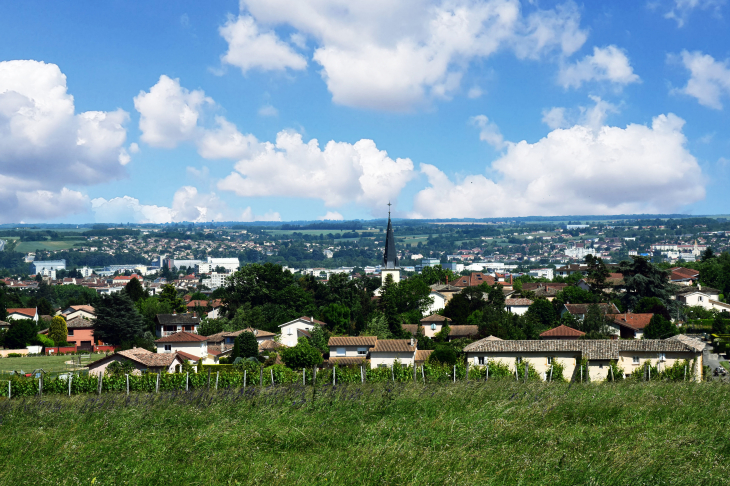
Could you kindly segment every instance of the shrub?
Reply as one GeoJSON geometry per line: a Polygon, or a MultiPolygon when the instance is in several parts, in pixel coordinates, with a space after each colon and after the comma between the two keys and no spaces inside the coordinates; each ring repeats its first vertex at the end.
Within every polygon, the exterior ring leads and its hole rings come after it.
{"type": "Polygon", "coordinates": [[[440,345],[429,355],[429,363],[438,363],[452,365],[456,363],[457,359],[457,355],[455,351],[449,346],[444,345],[440,345]]]}
{"type": "Polygon", "coordinates": [[[22,354],[18,353],[10,353],[6,356],[9,358],[20,357],[24,356],[22,354]]]}
{"type": "Polygon", "coordinates": [[[55,346],[54,341],[47,336],[42,334],[38,334],[37,336],[37,340],[39,344],[45,347],[53,347],[55,346]]]}
{"type": "Polygon", "coordinates": [[[289,368],[296,369],[307,368],[312,366],[321,364],[324,361],[318,349],[313,346],[306,337],[300,337],[297,345],[291,348],[283,348],[280,352],[283,361],[289,368]]]}

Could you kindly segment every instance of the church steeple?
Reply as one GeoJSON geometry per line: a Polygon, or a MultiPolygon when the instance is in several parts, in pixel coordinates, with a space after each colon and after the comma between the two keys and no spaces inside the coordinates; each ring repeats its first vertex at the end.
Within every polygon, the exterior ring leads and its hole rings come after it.
{"type": "Polygon", "coordinates": [[[386,269],[394,269],[398,267],[398,262],[395,244],[395,240],[392,227],[390,209],[391,203],[388,203],[389,209],[386,238],[382,266],[386,269]]]}

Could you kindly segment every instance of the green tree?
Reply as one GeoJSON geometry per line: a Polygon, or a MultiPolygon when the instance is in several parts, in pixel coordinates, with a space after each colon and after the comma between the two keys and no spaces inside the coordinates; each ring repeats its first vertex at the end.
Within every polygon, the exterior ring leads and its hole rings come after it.
{"type": "Polygon", "coordinates": [[[442,327],[439,332],[435,334],[433,340],[439,343],[444,343],[449,341],[449,337],[451,329],[445,318],[442,327]]]}
{"type": "Polygon", "coordinates": [[[624,261],[620,263],[620,269],[624,276],[624,283],[625,291],[622,296],[622,301],[628,309],[633,309],[640,300],[645,297],[655,297],[661,300],[665,307],[670,308],[671,286],[669,279],[669,271],[652,264],[648,259],[644,257],[632,256],[632,262],[624,261]]]}
{"type": "Polygon", "coordinates": [[[137,302],[148,297],[148,293],[137,278],[133,278],[125,285],[125,291],[129,296],[133,302],[137,302]]]}
{"type": "Polygon", "coordinates": [[[253,333],[249,332],[241,332],[236,338],[234,342],[234,347],[231,354],[234,359],[238,357],[246,358],[257,357],[259,356],[258,347],[258,343],[253,333]]]}
{"type": "Polygon", "coordinates": [[[440,282],[441,284],[452,283],[458,279],[458,275],[454,274],[451,270],[445,269],[440,265],[436,265],[436,266],[424,268],[420,276],[427,285],[432,285],[440,282]]]}
{"type": "Polygon", "coordinates": [[[590,254],[585,257],[585,263],[587,264],[588,270],[587,280],[589,284],[591,291],[594,295],[597,301],[601,301],[606,300],[606,295],[605,290],[609,287],[605,280],[610,276],[610,272],[602,259],[590,254]]]}
{"type": "Polygon", "coordinates": [[[95,338],[109,344],[118,345],[127,342],[133,342],[138,338],[142,336],[147,327],[144,320],[131,300],[125,292],[118,292],[102,298],[96,308],[97,318],[94,322],[94,334],[95,338]]]}
{"type": "Polygon", "coordinates": [[[457,358],[457,354],[455,350],[450,346],[446,345],[437,345],[434,351],[430,354],[429,359],[429,363],[439,363],[443,364],[452,365],[456,364],[457,358]]]}
{"type": "Polygon", "coordinates": [[[380,296],[380,306],[385,317],[391,335],[396,338],[400,338],[403,334],[401,319],[397,311],[397,287],[393,280],[392,274],[387,275],[380,296]]]}
{"type": "Polygon", "coordinates": [[[656,297],[644,297],[638,301],[633,310],[634,313],[649,313],[662,315],[667,320],[672,320],[669,312],[662,301],[656,297]]]}
{"type": "Polygon", "coordinates": [[[313,345],[323,353],[328,353],[329,351],[328,343],[330,335],[327,329],[322,326],[316,325],[310,332],[310,340],[313,345]]]}
{"type": "Polygon", "coordinates": [[[53,315],[54,311],[52,306],[45,297],[41,297],[37,303],[37,311],[39,315],[53,315]]]}
{"type": "MultiPolygon", "coordinates": [[[[471,314],[477,311],[482,311],[487,304],[487,302],[484,297],[484,291],[479,287],[467,287],[460,292],[455,294],[447,304],[443,312],[443,315],[450,318],[456,324],[466,324],[471,314]]],[[[501,288],[499,294],[503,295],[501,288]]]]}
{"type": "Polygon", "coordinates": [[[300,369],[310,367],[321,364],[323,360],[322,356],[319,350],[311,344],[308,338],[304,337],[300,337],[296,346],[289,348],[284,348],[280,350],[280,355],[286,366],[292,369],[300,369]]]}
{"type": "Polygon", "coordinates": [[[336,334],[343,334],[348,332],[350,324],[350,309],[343,305],[338,303],[332,303],[320,310],[320,318],[327,324],[327,328],[336,334]]]}
{"type": "Polygon", "coordinates": [[[538,323],[543,327],[551,327],[557,322],[558,318],[555,309],[551,303],[545,299],[537,299],[529,307],[527,311],[527,315],[535,318],[538,323]]]}
{"type": "Polygon", "coordinates": [[[48,332],[48,337],[56,343],[60,343],[59,344],[67,342],[68,331],[67,326],[66,319],[62,316],[55,316],[51,321],[48,332]]]}
{"type": "Polygon", "coordinates": [[[5,337],[5,347],[9,349],[21,349],[34,342],[38,330],[34,321],[29,319],[22,319],[12,321],[5,337]]]}
{"type": "Polygon", "coordinates": [[[716,314],[713,319],[712,328],[712,334],[728,334],[728,324],[726,319],[724,319],[722,314],[716,314]]]}
{"type": "Polygon", "coordinates": [[[176,312],[186,312],[186,305],[184,300],[178,294],[178,292],[172,284],[167,284],[163,286],[163,289],[159,297],[160,303],[166,303],[169,307],[171,309],[176,312]]]}
{"type": "Polygon", "coordinates": [[[390,331],[387,320],[384,314],[380,312],[376,312],[371,315],[370,320],[361,335],[366,336],[375,336],[379,339],[390,339],[393,337],[390,331]]]}
{"type": "Polygon", "coordinates": [[[656,313],[651,319],[649,323],[644,330],[644,338],[649,339],[665,339],[677,334],[677,330],[675,325],[661,315],[656,313]]]}
{"type": "Polygon", "coordinates": [[[579,325],[579,330],[586,333],[586,338],[591,339],[601,339],[608,338],[611,334],[609,326],[609,321],[605,313],[597,303],[589,304],[585,317],[579,325]]]}

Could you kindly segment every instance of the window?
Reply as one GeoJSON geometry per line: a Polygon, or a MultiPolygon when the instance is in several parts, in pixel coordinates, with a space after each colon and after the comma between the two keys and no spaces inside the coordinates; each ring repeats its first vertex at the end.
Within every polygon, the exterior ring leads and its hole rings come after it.
{"type": "Polygon", "coordinates": [[[666,361],[666,359],[665,352],[664,354],[663,352],[659,354],[659,361],[666,361]]]}
{"type": "Polygon", "coordinates": [[[436,325],[437,324],[433,323],[431,325],[431,330],[436,330],[436,325]]]}
{"type": "Polygon", "coordinates": [[[522,357],[517,357],[516,359],[517,363],[522,363],[522,357]]]}
{"type": "Polygon", "coordinates": [[[638,365],[640,362],[640,358],[637,356],[633,356],[633,363],[634,365],[638,365]]]}
{"type": "Polygon", "coordinates": [[[362,355],[363,356],[367,354],[367,348],[358,348],[357,353],[358,355],[362,355]]]}
{"type": "Polygon", "coordinates": [[[387,364],[378,364],[377,367],[380,368],[388,368],[387,364]]]}
{"type": "Polygon", "coordinates": [[[169,344],[165,344],[164,346],[164,350],[167,352],[171,352],[171,345],[169,344]]]}
{"type": "Polygon", "coordinates": [[[337,348],[336,352],[337,356],[346,356],[346,348],[342,347],[338,348],[337,348]]]}
{"type": "Polygon", "coordinates": [[[698,299],[700,302],[703,301],[703,297],[699,296],[701,297],[698,297],[698,299]]]}
{"type": "Polygon", "coordinates": [[[547,357],[547,364],[550,365],[553,363],[553,357],[549,357],[551,356],[547,357]]]}
{"type": "Polygon", "coordinates": [[[482,365],[486,364],[484,362],[484,357],[478,357],[478,364],[482,365]]]}
{"type": "Polygon", "coordinates": [[[68,329],[68,336],[74,336],[74,330],[72,329],[68,329]]]}

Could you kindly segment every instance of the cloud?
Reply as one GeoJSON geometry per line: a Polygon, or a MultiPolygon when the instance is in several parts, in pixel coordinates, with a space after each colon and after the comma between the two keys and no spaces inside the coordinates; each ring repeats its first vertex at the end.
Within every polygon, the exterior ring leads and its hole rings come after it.
{"type": "Polygon", "coordinates": [[[255,215],[252,210],[251,207],[247,207],[243,212],[240,217],[240,221],[244,222],[265,221],[282,221],[280,214],[277,212],[270,211],[262,215],[255,215]]]}
{"type": "Polygon", "coordinates": [[[680,28],[684,26],[692,12],[696,10],[708,11],[712,11],[713,15],[720,18],[721,8],[726,2],[726,0],[670,0],[664,2],[653,4],[654,8],[669,4],[665,9],[664,18],[675,20],[680,28]]]}
{"type": "Polygon", "coordinates": [[[193,186],[183,186],[175,192],[171,206],[143,205],[138,199],[128,196],[118,197],[110,199],[98,198],[91,200],[91,206],[96,222],[128,222],[147,223],[196,222],[216,221],[236,219],[232,217],[233,213],[216,194],[202,194],[193,186]]]}
{"type": "Polygon", "coordinates": [[[383,206],[391,199],[395,199],[407,182],[414,177],[413,164],[410,159],[391,159],[386,152],[378,149],[372,140],[363,139],[353,144],[329,141],[322,150],[316,139],[304,143],[300,134],[292,131],[282,131],[277,136],[275,143],[264,143],[261,153],[241,159],[235,166],[235,171],[218,183],[218,189],[229,191],[243,197],[280,196],[320,199],[329,207],[336,207],[355,202],[370,208],[383,206]]]}
{"type": "Polygon", "coordinates": [[[691,75],[686,86],[672,92],[679,92],[696,98],[700,104],[707,107],[720,110],[724,107],[720,99],[730,96],[730,61],[718,62],[711,56],[698,51],[690,52],[684,50],[681,54],[681,61],[686,69],[690,71],[691,75]]]}
{"type": "Polygon", "coordinates": [[[569,110],[563,107],[553,107],[542,111],[542,121],[553,130],[559,128],[568,128],[574,125],[582,125],[590,128],[598,132],[604,124],[609,113],[619,113],[619,107],[596,96],[588,96],[595,104],[591,107],[580,106],[576,109],[569,110]]]}
{"type": "Polygon", "coordinates": [[[470,118],[470,123],[480,129],[480,140],[484,141],[493,146],[495,149],[500,150],[506,146],[503,135],[501,133],[497,125],[489,120],[485,115],[480,115],[470,118]]]}
{"type": "MultiPolygon", "coordinates": [[[[396,111],[408,111],[433,99],[449,98],[460,89],[461,80],[472,61],[487,58],[499,51],[511,51],[518,59],[540,59],[553,54],[570,55],[583,45],[588,34],[580,28],[580,15],[575,4],[568,2],[548,11],[527,5],[524,13],[519,0],[488,0],[477,2],[466,0],[401,0],[362,2],[349,2],[345,8],[340,0],[241,0],[241,16],[229,19],[223,28],[230,47],[226,57],[239,48],[236,40],[243,37],[245,46],[260,36],[258,25],[283,26],[304,37],[290,39],[296,44],[306,38],[315,44],[312,59],[322,66],[321,74],[336,103],[349,106],[396,111]],[[241,25],[242,34],[233,36],[229,31],[231,25],[241,25]]],[[[304,68],[307,61],[269,31],[268,46],[277,54],[265,57],[257,53],[229,61],[245,70],[255,68],[304,68]]]]}
{"type": "Polygon", "coordinates": [[[470,99],[476,99],[482,96],[483,92],[481,88],[477,86],[474,86],[468,90],[467,97],[470,99]]]}
{"type": "Polygon", "coordinates": [[[554,107],[542,111],[542,120],[549,128],[553,129],[562,128],[566,128],[570,126],[566,119],[566,109],[563,107],[554,107]]]}
{"type": "Polygon", "coordinates": [[[261,116],[270,117],[274,117],[278,116],[278,110],[274,107],[268,104],[263,106],[258,110],[258,114],[261,116]]]}
{"type": "Polygon", "coordinates": [[[560,84],[565,88],[579,88],[584,82],[597,81],[607,81],[619,85],[625,85],[641,81],[639,76],[635,74],[624,51],[612,44],[605,48],[594,47],[594,54],[585,56],[582,60],[562,67],[558,76],[560,84]]]}
{"type": "Polygon", "coordinates": [[[83,211],[88,202],[80,192],[67,189],[65,185],[83,186],[105,182],[125,176],[124,167],[131,159],[123,147],[126,137],[127,113],[120,109],[111,112],[95,111],[75,113],[74,98],[67,90],[66,78],[57,65],[33,60],[0,61],[0,182],[0,222],[16,222],[22,220],[43,220],[83,211]]]}
{"type": "Polygon", "coordinates": [[[428,179],[430,186],[417,194],[414,200],[414,217],[440,218],[580,214],[666,213],[705,198],[704,177],[696,159],[688,152],[682,128],[685,121],[672,114],[655,116],[651,126],[632,124],[624,128],[604,126],[597,130],[590,126],[576,125],[568,129],[556,129],[536,143],[509,143],[506,153],[491,165],[492,170],[499,175],[498,182],[481,175],[471,175],[454,182],[435,166],[422,163],[421,171],[428,179]],[[448,204],[443,204],[444,195],[448,195],[448,204]]]}
{"type": "Polygon", "coordinates": [[[237,17],[229,16],[228,20],[219,30],[220,35],[228,42],[228,51],[221,58],[222,62],[239,67],[244,74],[254,68],[266,71],[270,71],[290,69],[301,70],[306,68],[307,62],[305,58],[296,52],[287,44],[279,39],[274,31],[261,32],[254,19],[246,14],[237,17]]]}
{"type": "Polygon", "coordinates": [[[324,216],[320,216],[317,220],[324,221],[340,221],[344,220],[344,217],[339,212],[335,211],[328,211],[324,216]]]}

